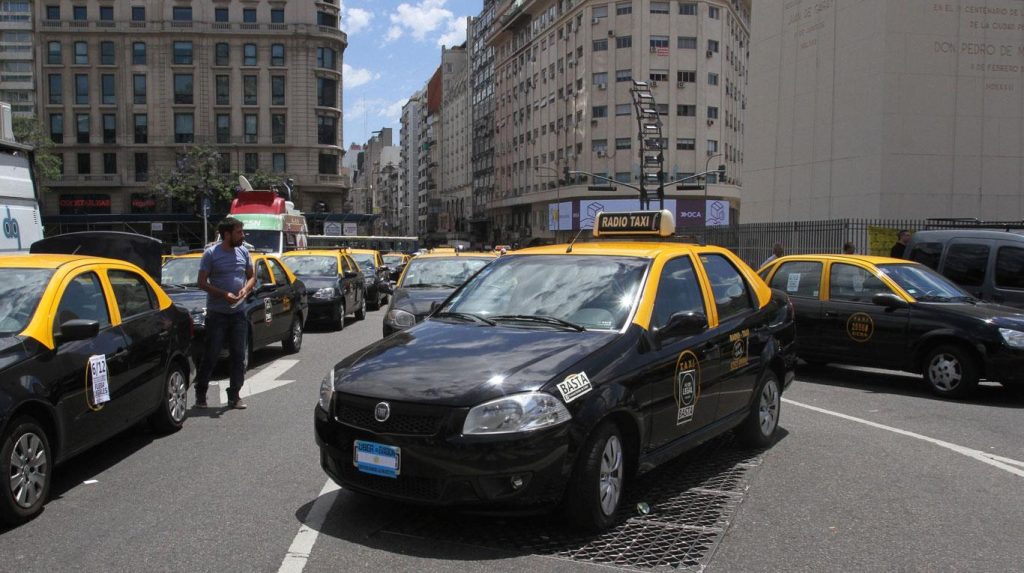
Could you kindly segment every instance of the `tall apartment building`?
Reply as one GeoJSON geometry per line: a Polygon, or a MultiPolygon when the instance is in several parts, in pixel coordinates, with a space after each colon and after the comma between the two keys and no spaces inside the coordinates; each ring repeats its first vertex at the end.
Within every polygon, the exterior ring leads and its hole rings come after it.
{"type": "Polygon", "coordinates": [[[425,92],[421,90],[411,96],[402,109],[400,139],[400,170],[403,181],[403,200],[400,206],[404,222],[400,236],[417,236],[420,232],[418,225],[419,172],[420,168],[419,160],[422,143],[420,139],[421,131],[421,122],[424,116],[425,100],[425,92]]]}
{"type": "Polygon", "coordinates": [[[484,0],[480,14],[468,22],[467,46],[470,60],[469,72],[472,126],[472,205],[468,220],[470,225],[472,242],[484,244],[490,241],[490,219],[487,215],[488,195],[494,191],[494,128],[495,124],[494,67],[494,48],[488,41],[492,33],[498,0],[484,0]]]}
{"type": "Polygon", "coordinates": [[[35,4],[39,112],[64,161],[63,177],[48,184],[61,198],[51,202],[50,221],[74,222],[84,214],[111,214],[104,221],[160,220],[161,198],[153,198],[155,178],[173,167],[178,156],[197,144],[215,146],[224,156],[223,171],[278,173],[294,179],[297,207],[308,212],[321,200],[329,211],[340,211],[345,182],[339,171],[342,154],[342,56],[348,40],[338,26],[338,6],[334,0],[308,4],[234,0],[192,5],[143,0],[130,2],[54,0],[35,4]]]}
{"type": "Polygon", "coordinates": [[[750,86],[751,98],[744,206],[754,206],[748,220],[783,221],[846,218],[972,218],[1007,221],[1024,219],[1024,31],[1019,0],[919,2],[908,0],[870,0],[859,2],[812,2],[808,0],[758,0],[755,4],[750,86]]]}
{"type": "Polygon", "coordinates": [[[502,0],[490,42],[495,49],[496,145],[495,149],[496,185],[487,202],[494,222],[493,241],[526,243],[535,238],[551,239],[556,231],[589,227],[593,213],[603,208],[621,208],[613,199],[636,199],[636,193],[621,186],[615,193],[587,191],[588,182],[576,183],[562,178],[565,168],[584,171],[638,185],[641,171],[637,119],[630,92],[634,80],[649,82],[661,120],[666,176],[672,181],[725,163],[728,175],[725,182],[710,178],[708,196],[715,204],[705,203],[703,194],[667,188],[668,208],[676,210],[678,225],[736,221],[740,208],[739,168],[742,163],[750,14],[750,0],[706,0],[699,2],[669,0],[502,0]]]}
{"type": "Polygon", "coordinates": [[[0,101],[11,103],[13,116],[31,116],[35,114],[35,78],[33,74],[34,51],[32,37],[33,20],[32,5],[28,0],[5,0],[0,3],[0,101]]]}
{"type": "Polygon", "coordinates": [[[418,150],[417,162],[419,170],[417,174],[417,221],[418,235],[428,241],[441,242],[446,238],[438,233],[438,221],[441,208],[440,194],[438,189],[440,149],[438,139],[440,135],[440,114],[442,95],[442,71],[440,66],[427,83],[425,98],[419,123],[419,132],[418,139],[421,144],[418,150]]]}
{"type": "Polygon", "coordinates": [[[442,48],[441,69],[442,86],[441,127],[439,134],[440,149],[439,158],[441,210],[439,214],[438,231],[445,234],[447,240],[469,240],[468,218],[472,210],[472,171],[471,154],[472,146],[471,127],[472,123],[469,93],[469,61],[467,49],[464,44],[450,49],[442,48]]]}

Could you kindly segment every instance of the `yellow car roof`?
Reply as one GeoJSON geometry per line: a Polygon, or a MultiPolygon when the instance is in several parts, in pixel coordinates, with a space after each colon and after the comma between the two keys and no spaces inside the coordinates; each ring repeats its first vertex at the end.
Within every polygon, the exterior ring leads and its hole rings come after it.
{"type": "Polygon", "coordinates": [[[379,251],[372,249],[366,249],[350,248],[347,250],[351,253],[364,254],[379,254],[379,251]]]}
{"type": "Polygon", "coordinates": [[[30,254],[28,255],[10,255],[0,256],[0,268],[28,268],[55,269],[69,263],[108,263],[125,264],[124,260],[78,255],[50,254],[30,254]]]}
{"type": "Polygon", "coordinates": [[[281,255],[281,258],[286,258],[290,256],[328,256],[337,257],[344,253],[337,249],[307,249],[305,250],[299,250],[289,251],[281,255]]]}
{"type": "Polygon", "coordinates": [[[456,254],[451,252],[442,252],[438,253],[429,253],[417,256],[416,260],[429,259],[442,259],[478,258],[491,259],[497,258],[496,253],[486,252],[465,252],[456,254]]]}
{"type": "Polygon", "coordinates": [[[769,264],[774,264],[779,261],[802,260],[825,260],[841,262],[846,261],[854,261],[876,265],[881,264],[888,264],[897,263],[912,264],[915,262],[909,260],[882,256],[860,255],[828,254],[803,254],[801,255],[787,255],[777,259],[769,264]]]}
{"type": "Polygon", "coordinates": [[[600,241],[589,241],[574,244],[571,253],[566,253],[569,244],[550,245],[526,248],[509,252],[504,256],[518,256],[531,254],[558,255],[572,254],[577,255],[595,255],[628,256],[652,259],[664,254],[698,253],[705,252],[723,252],[723,248],[711,246],[703,246],[687,243],[644,241],[622,242],[600,241]]]}

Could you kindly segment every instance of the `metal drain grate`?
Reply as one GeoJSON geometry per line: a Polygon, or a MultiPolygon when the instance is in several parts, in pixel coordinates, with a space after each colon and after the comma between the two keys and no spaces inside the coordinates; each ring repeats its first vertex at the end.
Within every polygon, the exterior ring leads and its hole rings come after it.
{"type": "Polygon", "coordinates": [[[507,519],[412,509],[383,528],[383,532],[424,538],[439,541],[480,546],[639,570],[666,568],[687,571],[701,571],[706,567],[746,492],[749,471],[761,463],[760,452],[740,449],[727,437],[707,444],[660,468],[641,477],[633,483],[622,506],[619,525],[597,536],[575,533],[557,518],[529,518],[507,519]],[[637,507],[642,502],[649,506],[648,514],[639,514],[637,507]]]}

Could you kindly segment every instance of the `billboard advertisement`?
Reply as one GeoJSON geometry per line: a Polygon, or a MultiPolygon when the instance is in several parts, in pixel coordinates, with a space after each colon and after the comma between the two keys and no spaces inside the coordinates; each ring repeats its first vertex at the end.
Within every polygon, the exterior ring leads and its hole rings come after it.
{"type": "MultiPolygon", "coordinates": [[[[588,200],[584,199],[579,201],[579,229],[592,229],[595,217],[599,213],[605,211],[641,211],[639,199],[606,199],[588,200]]],[[[665,199],[665,209],[675,213],[677,201],[674,199],[665,199]]],[[[651,209],[657,209],[659,205],[656,201],[651,201],[651,209]]]]}
{"type": "Polygon", "coordinates": [[[573,203],[569,200],[568,202],[552,203],[548,205],[548,230],[554,231],[565,230],[573,230],[572,218],[573,220],[573,203]]]}

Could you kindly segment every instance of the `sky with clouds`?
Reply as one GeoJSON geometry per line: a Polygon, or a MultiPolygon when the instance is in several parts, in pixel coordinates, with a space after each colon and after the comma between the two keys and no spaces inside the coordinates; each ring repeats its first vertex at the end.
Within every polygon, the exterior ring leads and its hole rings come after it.
{"type": "Polygon", "coordinates": [[[364,143],[373,131],[392,126],[396,145],[399,137],[401,109],[410,95],[421,89],[440,63],[441,46],[457,46],[465,41],[467,17],[479,14],[482,0],[341,0],[342,28],[348,35],[348,46],[343,57],[344,121],[343,129],[346,149],[352,142],[364,143]]]}

